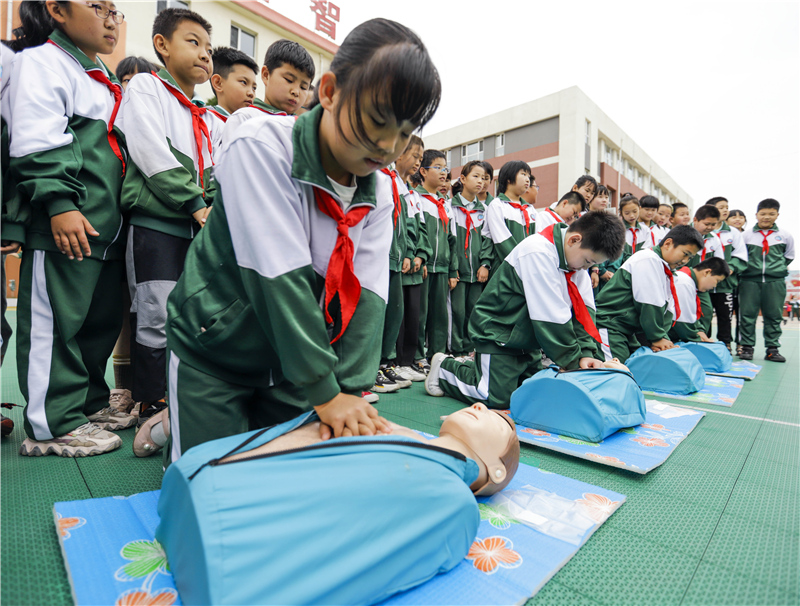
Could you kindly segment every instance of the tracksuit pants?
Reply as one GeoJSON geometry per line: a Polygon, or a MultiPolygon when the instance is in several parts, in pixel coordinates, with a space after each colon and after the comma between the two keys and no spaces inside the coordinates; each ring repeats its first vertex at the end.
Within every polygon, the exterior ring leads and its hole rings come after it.
{"type": "Polygon", "coordinates": [[[456,356],[472,352],[474,348],[468,334],[468,325],[471,314],[480,295],[483,291],[484,283],[476,282],[463,282],[459,281],[454,289],[450,293],[450,299],[452,323],[450,349],[456,356]]]}
{"type": "Polygon", "coordinates": [[[402,273],[391,271],[389,273],[389,289],[384,322],[381,353],[381,362],[386,363],[396,358],[396,346],[401,325],[403,321],[404,301],[404,296],[402,282],[402,273]]]}
{"type": "Polygon", "coordinates": [[[414,363],[418,342],[420,311],[420,298],[422,290],[422,284],[403,286],[403,306],[404,310],[398,336],[396,348],[397,356],[396,362],[400,366],[410,366],[414,363]]]}
{"type": "Polygon", "coordinates": [[[443,359],[439,373],[439,386],[447,395],[469,404],[481,402],[494,409],[509,409],[511,395],[524,380],[532,376],[541,369],[541,356],[539,352],[516,355],[488,354],[477,352],[474,361],[459,362],[452,358],[443,359]]]}
{"type": "Polygon", "coordinates": [[[732,292],[727,293],[709,293],[712,305],[717,318],[717,328],[716,339],[728,345],[732,342],[732,319],[734,308],[734,297],[732,292]]]}
{"type": "Polygon", "coordinates": [[[761,282],[742,280],[739,285],[739,305],[740,317],[739,321],[741,340],[740,345],[747,346],[755,346],[755,328],[759,310],[761,311],[764,325],[763,334],[766,347],[780,347],[782,313],[786,292],[786,285],[784,280],[765,282],[761,282]]]}
{"type": "Polygon", "coordinates": [[[132,385],[132,398],[138,402],[153,402],[165,397],[167,388],[166,379],[166,338],[167,300],[183,270],[186,256],[191,240],[177,237],[146,228],[131,225],[129,229],[126,257],[127,274],[131,301],[131,311],[130,316],[132,341],[130,350],[132,385]]]}
{"type": "Polygon", "coordinates": [[[634,351],[643,346],[634,334],[626,334],[609,328],[598,328],[602,341],[601,349],[606,361],[610,361],[613,358],[617,358],[623,363],[627,360],[634,351]]]}
{"type": "Polygon", "coordinates": [[[417,359],[430,358],[436,353],[447,351],[448,336],[450,329],[448,310],[449,276],[447,272],[433,273],[429,271],[427,277],[423,282],[423,287],[421,295],[419,331],[417,353],[417,359]],[[427,339],[427,351],[424,347],[427,339]]]}
{"type": "Polygon", "coordinates": [[[91,257],[71,261],[62,253],[27,249],[22,254],[17,320],[17,368],[19,385],[27,404],[24,411],[26,435],[34,440],[46,440],[63,435],[88,422],[87,417],[108,406],[109,388],[105,380],[105,371],[121,327],[122,283],[123,265],[122,261],[104,261],[91,257]]]}

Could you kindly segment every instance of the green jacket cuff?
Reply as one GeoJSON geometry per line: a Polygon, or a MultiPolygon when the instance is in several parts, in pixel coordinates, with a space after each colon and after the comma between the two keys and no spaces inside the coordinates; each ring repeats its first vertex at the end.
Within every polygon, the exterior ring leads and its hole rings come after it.
{"type": "Polygon", "coordinates": [[[201,196],[199,196],[186,205],[190,215],[191,215],[200,210],[201,210],[207,207],[205,199],[201,196]]]}
{"type": "Polygon", "coordinates": [[[24,225],[12,223],[4,222],[2,226],[2,241],[25,243],[25,229],[24,225]]]}
{"type": "Polygon", "coordinates": [[[341,392],[339,385],[333,372],[313,383],[305,385],[304,388],[309,403],[313,406],[318,406],[327,403],[341,392]]]}
{"type": "Polygon", "coordinates": [[[46,203],[46,206],[48,214],[51,218],[57,215],[72,211],[77,211],[80,209],[71,201],[62,199],[60,200],[53,200],[46,203]]]}

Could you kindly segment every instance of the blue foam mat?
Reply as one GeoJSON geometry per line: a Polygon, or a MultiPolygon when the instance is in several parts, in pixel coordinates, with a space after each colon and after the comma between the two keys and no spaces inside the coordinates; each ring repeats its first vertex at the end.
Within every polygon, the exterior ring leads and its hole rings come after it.
{"type": "Polygon", "coordinates": [[[704,388],[696,392],[685,395],[681,395],[643,390],[644,395],[659,397],[710,404],[727,407],[731,407],[742,390],[744,383],[744,379],[706,374],[704,388]]]}
{"type": "MultiPolygon", "coordinates": [[[[577,545],[542,533],[513,519],[486,503],[487,498],[479,498],[481,520],[477,537],[467,558],[447,574],[437,576],[419,587],[392,597],[383,604],[517,604],[535,594],[578,550],[611,514],[623,504],[626,496],[522,464],[506,491],[532,486],[577,503],[584,515],[592,519],[594,525],[583,533],[577,545]]],[[[126,497],[116,497],[55,503],[54,510],[63,555],[76,604],[156,604],[163,606],[181,603],[163,549],[154,537],[158,523],[157,504],[160,490],[126,497]]]]}
{"type": "Polygon", "coordinates": [[[517,434],[521,442],[602,464],[644,474],[658,467],[666,460],[685,437],[691,432],[706,413],[688,408],[676,407],[654,400],[646,400],[647,411],[645,423],[634,427],[620,430],[599,443],[588,442],[539,430],[517,425],[517,434]]]}
{"type": "Polygon", "coordinates": [[[762,367],[751,362],[742,360],[743,361],[732,362],[731,369],[725,372],[708,372],[705,374],[719,376],[744,379],[748,381],[754,379],[762,368],[762,367]]]}

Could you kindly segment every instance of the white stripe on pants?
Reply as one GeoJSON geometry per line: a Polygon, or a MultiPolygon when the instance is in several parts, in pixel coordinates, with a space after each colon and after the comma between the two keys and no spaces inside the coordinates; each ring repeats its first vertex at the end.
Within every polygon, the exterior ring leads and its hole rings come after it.
{"type": "Polygon", "coordinates": [[[171,451],[171,463],[176,462],[181,456],[179,417],[178,378],[178,370],[180,363],[178,356],[173,352],[169,350],[168,371],[168,396],[170,424],[170,433],[172,442],[171,451]]]}
{"type": "Polygon", "coordinates": [[[26,416],[32,428],[36,440],[48,440],[54,438],[47,422],[45,402],[49,387],[49,381],[52,363],[54,317],[47,290],[45,271],[45,250],[33,250],[34,257],[31,282],[31,312],[30,345],[27,380],[28,384],[28,405],[26,416]]]}
{"type": "Polygon", "coordinates": [[[440,367],[439,378],[456,387],[465,396],[487,402],[489,394],[490,354],[484,354],[476,353],[476,359],[480,359],[481,379],[477,386],[465,383],[457,378],[455,374],[440,367]]]}

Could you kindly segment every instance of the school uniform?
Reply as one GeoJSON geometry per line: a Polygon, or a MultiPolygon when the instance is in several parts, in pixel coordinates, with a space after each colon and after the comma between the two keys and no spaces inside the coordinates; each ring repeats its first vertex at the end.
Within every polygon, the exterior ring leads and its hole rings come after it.
{"type": "Polygon", "coordinates": [[[452,199],[452,206],[457,233],[456,254],[458,261],[458,283],[450,293],[450,304],[452,323],[450,350],[459,355],[474,351],[467,332],[468,322],[476,303],[484,288],[484,283],[478,282],[477,273],[481,266],[480,255],[482,244],[481,230],[484,222],[486,209],[479,200],[468,201],[459,194],[452,199]]]}
{"type": "Polygon", "coordinates": [[[478,301],[469,322],[469,332],[476,351],[475,360],[461,363],[450,357],[442,361],[438,384],[446,394],[468,403],[480,401],[493,408],[508,409],[511,395],[521,382],[541,369],[541,350],[561,368],[576,369],[582,357],[598,357],[597,343],[591,332],[599,338],[594,323],[594,302],[589,275],[584,271],[569,271],[565,255],[563,241],[567,224],[557,224],[522,241],[504,259],[478,301]]]}
{"type": "Polygon", "coordinates": [[[786,295],[785,278],[788,274],[788,268],[795,255],[793,235],[775,224],[771,229],[761,230],[757,224],[751,229],[743,232],[743,239],[747,249],[749,261],[740,276],[739,291],[741,345],[753,347],[755,343],[755,325],[760,310],[763,318],[764,326],[763,332],[766,347],[780,347],[782,310],[786,295]]]}
{"type": "Polygon", "coordinates": [[[674,276],[668,265],[661,257],[661,250],[659,246],[639,251],[631,256],[614,275],[597,298],[597,323],[603,343],[602,349],[607,361],[615,357],[624,362],[640,345],[635,335],[641,332],[650,343],[666,338],[675,318],[680,316],[676,303],[674,276]]]}
{"type": "Polygon", "coordinates": [[[448,304],[450,291],[448,279],[457,277],[456,227],[453,212],[450,204],[437,193],[432,194],[420,186],[415,189],[420,197],[420,207],[425,223],[426,247],[429,252],[426,264],[427,268],[427,278],[423,282],[421,291],[420,314],[416,359],[420,360],[431,356],[436,353],[446,351],[450,332],[450,320],[448,310],[448,304]],[[427,352],[425,346],[427,340],[427,352]]]}
{"type": "Polygon", "coordinates": [[[658,246],[666,235],[671,229],[667,226],[659,226],[656,222],[652,222],[647,226],[650,231],[650,237],[651,247],[658,246]]]}
{"type": "Polygon", "coordinates": [[[720,227],[714,232],[720,240],[725,259],[732,273],[708,294],[717,317],[717,331],[716,338],[724,343],[729,345],[733,339],[731,326],[734,307],[734,293],[738,287],[739,276],[747,265],[748,259],[747,248],[741,233],[736,229],[732,229],[724,220],[720,227]]]}
{"type": "Polygon", "coordinates": [[[215,208],[189,252],[184,273],[169,300],[167,333],[169,353],[169,399],[173,462],[189,447],[212,439],[278,423],[328,401],[341,392],[359,394],[373,386],[378,369],[388,284],[393,206],[391,199],[375,197],[376,176],[358,177],[352,202],[348,204],[322,170],[318,136],[321,105],[299,118],[261,116],[250,121],[250,127],[239,134],[222,153],[215,172],[219,187],[215,208]],[[258,174],[270,174],[270,179],[249,179],[258,174]]]}
{"type": "MultiPolygon", "coordinates": [[[[8,88],[15,55],[6,45],[0,45],[0,166],[2,183],[0,191],[2,195],[2,215],[0,219],[0,228],[3,240],[11,242],[22,242],[24,238],[24,223],[11,224],[9,220],[10,216],[8,203],[11,182],[7,180],[9,160],[9,142],[8,125],[11,119],[10,104],[8,100],[8,88]]],[[[13,331],[5,316],[7,305],[5,286],[0,293],[2,320],[1,318],[0,337],[2,343],[0,347],[1,355],[5,355],[13,331]]],[[[6,285],[5,268],[6,254],[0,258],[0,281],[6,285]]]]}
{"type": "Polygon", "coordinates": [[[101,61],[94,63],[59,30],[55,30],[46,44],[19,52],[15,59],[8,95],[13,119],[10,125],[10,177],[14,185],[11,223],[3,228],[4,240],[13,226],[18,232],[10,237],[25,244],[21,265],[17,320],[17,366],[20,388],[26,400],[25,431],[34,440],[48,440],[67,433],[88,422],[86,417],[108,406],[109,388],[105,381],[105,368],[121,328],[121,315],[124,236],[120,200],[124,156],[115,135],[108,132],[123,93],[115,77],[101,61]],[[82,261],[70,260],[55,247],[50,218],[71,211],[80,211],[100,235],[87,237],[92,253],[82,261]]]}
{"type": "Polygon", "coordinates": [[[252,119],[266,115],[277,116],[287,116],[287,113],[276,108],[259,99],[255,99],[251,105],[237,110],[232,114],[228,118],[224,132],[222,136],[220,151],[227,146],[229,142],[235,138],[237,129],[246,122],[252,119]]]}
{"type": "Polygon", "coordinates": [[[376,173],[376,198],[389,200],[393,206],[392,219],[393,228],[392,242],[389,253],[389,292],[385,315],[381,354],[381,363],[386,363],[396,358],[396,345],[403,317],[404,308],[403,303],[402,266],[405,259],[409,259],[408,220],[408,207],[405,197],[409,191],[393,167],[382,169],[376,173]]]}
{"type": "Polygon", "coordinates": [[[701,342],[698,332],[703,331],[708,337],[703,319],[711,315],[712,309],[710,302],[704,305],[701,299],[696,274],[694,270],[688,267],[684,267],[674,273],[674,282],[680,310],[680,314],[669,332],[669,338],[674,342],[680,341],[691,342],[701,342]]]}
{"type": "Polygon", "coordinates": [[[428,259],[429,251],[424,219],[421,209],[421,199],[417,191],[410,191],[406,189],[407,193],[403,196],[405,200],[407,214],[406,231],[408,250],[407,254],[412,262],[412,270],[405,274],[401,274],[401,281],[403,292],[403,318],[399,329],[396,349],[398,366],[410,366],[414,363],[418,348],[421,299],[423,281],[422,268],[428,259]],[[413,261],[418,257],[423,261],[418,272],[413,272],[413,261]]]}
{"type": "Polygon", "coordinates": [[[481,254],[481,264],[492,270],[498,267],[515,246],[525,238],[536,233],[536,222],[537,216],[534,207],[524,202],[513,202],[506,195],[502,193],[488,204],[486,212],[486,217],[481,231],[483,238],[481,254]]]}
{"type": "Polygon", "coordinates": [[[564,223],[564,219],[551,208],[546,208],[536,213],[535,225],[536,233],[539,233],[548,227],[557,223],[564,223]]]}
{"type": "Polygon", "coordinates": [[[638,222],[634,225],[623,221],[626,231],[626,240],[621,259],[620,266],[635,253],[645,249],[653,248],[651,231],[644,223],[638,222]]]}
{"type": "Polygon", "coordinates": [[[218,115],[207,110],[199,97],[189,100],[166,69],[156,75],[144,73],[135,75],[129,83],[117,123],[118,128],[125,136],[130,159],[122,189],[122,206],[130,215],[126,260],[128,283],[131,296],[132,343],[131,348],[132,396],[136,401],[151,402],[164,398],[166,390],[166,301],[182,272],[189,245],[200,228],[191,214],[206,208],[214,187],[211,177],[214,150],[219,146],[224,123],[218,115]]]}
{"type": "Polygon", "coordinates": [[[232,115],[230,112],[220,105],[211,105],[206,107],[208,110],[213,111],[220,115],[222,117],[227,119],[232,115]]]}

